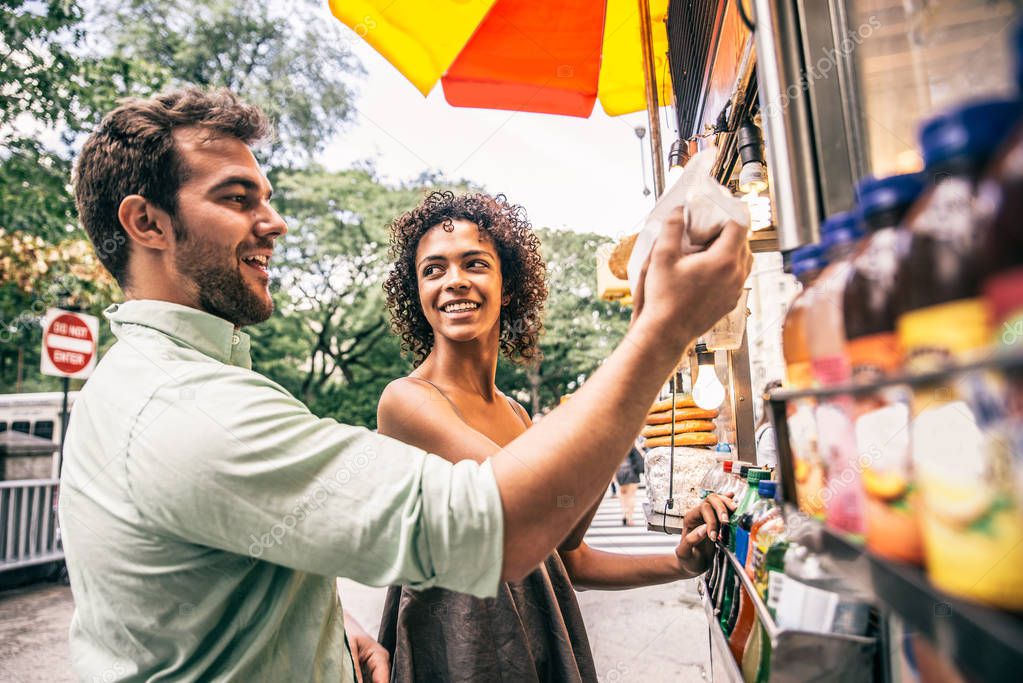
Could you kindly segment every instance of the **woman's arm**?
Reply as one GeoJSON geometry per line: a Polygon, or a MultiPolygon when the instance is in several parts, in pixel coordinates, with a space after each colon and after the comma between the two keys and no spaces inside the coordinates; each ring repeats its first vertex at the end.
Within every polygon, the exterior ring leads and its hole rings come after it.
{"type": "Polygon", "coordinates": [[[573,585],[576,589],[591,589],[616,590],[661,584],[698,575],[701,572],[689,573],[675,554],[653,555],[625,555],[597,550],[582,542],[573,550],[558,549],[573,585]]]}

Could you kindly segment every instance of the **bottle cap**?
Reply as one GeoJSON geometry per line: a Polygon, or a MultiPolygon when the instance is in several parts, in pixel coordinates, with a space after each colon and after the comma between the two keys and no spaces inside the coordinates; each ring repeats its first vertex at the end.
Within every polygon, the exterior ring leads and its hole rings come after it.
{"type": "Polygon", "coordinates": [[[864,219],[871,216],[890,211],[898,211],[906,208],[914,202],[924,188],[924,175],[917,173],[910,173],[878,178],[871,176],[864,177],[857,185],[856,192],[860,215],[864,219]]]}
{"type": "Polygon", "coordinates": [[[839,212],[829,217],[824,223],[821,230],[822,236],[821,249],[826,255],[836,246],[849,243],[861,238],[863,234],[859,224],[858,215],[853,212],[839,212]]]}
{"type": "MultiPolygon", "coordinates": [[[[740,478],[746,478],[751,468],[749,465],[740,465],[740,478]]],[[[734,470],[734,464],[733,466],[733,472],[734,470]]]]}
{"type": "Polygon", "coordinates": [[[926,167],[931,167],[960,157],[983,163],[1002,142],[1020,118],[1020,103],[1016,100],[994,99],[975,102],[953,109],[937,116],[924,123],[920,130],[919,136],[926,167]]]}
{"type": "Polygon", "coordinates": [[[797,277],[802,274],[809,271],[822,269],[826,264],[826,260],[823,255],[820,245],[814,244],[802,247],[793,251],[791,255],[790,268],[791,273],[797,277]]]}
{"type": "Polygon", "coordinates": [[[760,481],[768,478],[769,472],[766,470],[755,468],[748,469],[747,477],[747,481],[750,486],[757,486],[760,481]]]}
{"type": "Polygon", "coordinates": [[[730,473],[732,471],[732,467],[733,461],[729,460],[727,460],[722,463],[723,468],[726,473],[730,473]]]}
{"type": "Polygon", "coordinates": [[[775,498],[776,492],[777,482],[765,480],[758,483],[758,495],[763,498],[775,498]]]}

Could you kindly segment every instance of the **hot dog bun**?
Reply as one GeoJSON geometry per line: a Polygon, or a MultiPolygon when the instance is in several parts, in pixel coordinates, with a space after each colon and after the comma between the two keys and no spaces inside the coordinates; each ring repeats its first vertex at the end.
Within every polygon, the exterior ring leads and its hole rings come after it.
{"type": "MultiPolygon", "coordinates": [[[[690,432],[692,433],[677,434],[673,437],[675,446],[712,446],[717,444],[717,438],[715,434],[704,432],[690,432]]],[[[651,448],[662,446],[669,446],[672,440],[672,436],[660,436],[646,439],[645,446],[651,448]]]]}
{"type": "MultiPolygon", "coordinates": [[[[670,411],[672,403],[672,399],[668,398],[655,402],[648,411],[648,413],[656,413],[666,411],[670,411]]],[[[675,399],[675,408],[683,408],[694,407],[695,403],[690,395],[678,395],[675,399]]]]}
{"type": "Polygon", "coordinates": [[[715,427],[712,421],[706,420],[683,420],[674,422],[674,430],[672,430],[672,424],[668,423],[657,425],[648,425],[642,430],[641,435],[648,438],[669,435],[673,432],[677,434],[703,432],[713,432],[715,427]]]}
{"type": "MultiPolygon", "coordinates": [[[[685,408],[676,408],[674,416],[675,421],[686,420],[707,420],[716,418],[718,415],[718,410],[709,410],[693,407],[687,407],[685,408]]],[[[672,410],[648,414],[646,421],[646,425],[655,425],[672,423],[672,410]]]]}

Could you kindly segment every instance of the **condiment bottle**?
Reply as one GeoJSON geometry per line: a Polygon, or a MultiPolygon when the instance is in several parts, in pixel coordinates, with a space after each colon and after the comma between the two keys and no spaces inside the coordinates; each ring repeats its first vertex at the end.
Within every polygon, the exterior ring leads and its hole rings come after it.
{"type": "MultiPolygon", "coordinates": [[[[905,214],[923,189],[923,175],[905,174],[878,179],[866,178],[857,186],[857,194],[861,223],[868,235],[852,259],[852,267],[843,296],[843,314],[846,336],[846,349],[853,383],[868,384],[892,377],[901,371],[902,357],[895,331],[895,278],[899,256],[906,249],[909,233],[900,227],[905,214]]],[[[909,394],[902,386],[891,386],[854,397],[856,447],[860,457],[866,519],[867,546],[880,556],[912,563],[922,563],[923,551],[909,445],[909,394]]]]}
{"type": "MultiPolygon", "coordinates": [[[[812,297],[814,283],[826,264],[819,246],[812,245],[795,250],[791,259],[791,271],[803,288],[791,303],[783,324],[783,353],[786,365],[786,388],[797,391],[813,388],[814,384],[806,327],[806,319],[812,297]]],[[[820,457],[814,411],[816,402],[808,397],[791,401],[787,405],[787,423],[793,464],[798,506],[804,513],[822,518],[824,509],[821,493],[824,484],[825,468],[820,457]]]]}
{"type": "MultiPolygon", "coordinates": [[[[852,268],[851,259],[862,237],[856,213],[844,212],[833,216],[824,223],[822,244],[828,263],[815,284],[806,324],[814,378],[819,386],[830,387],[847,384],[851,379],[850,363],[845,351],[845,337],[842,302],[845,286],[852,268]]],[[[825,489],[821,493],[825,508],[825,520],[832,528],[861,537],[865,532],[862,487],[853,427],[853,404],[850,395],[840,395],[819,401],[815,412],[819,451],[827,470],[825,489]]]]}

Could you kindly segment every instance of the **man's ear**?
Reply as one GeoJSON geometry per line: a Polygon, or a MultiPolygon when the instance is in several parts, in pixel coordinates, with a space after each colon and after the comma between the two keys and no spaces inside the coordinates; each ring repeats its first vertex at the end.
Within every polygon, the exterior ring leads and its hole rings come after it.
{"type": "Polygon", "coordinates": [[[151,202],[140,195],[134,194],[123,198],[118,209],[118,219],[131,240],[141,247],[156,250],[165,250],[172,246],[174,240],[171,219],[168,213],[157,207],[151,202]]]}

